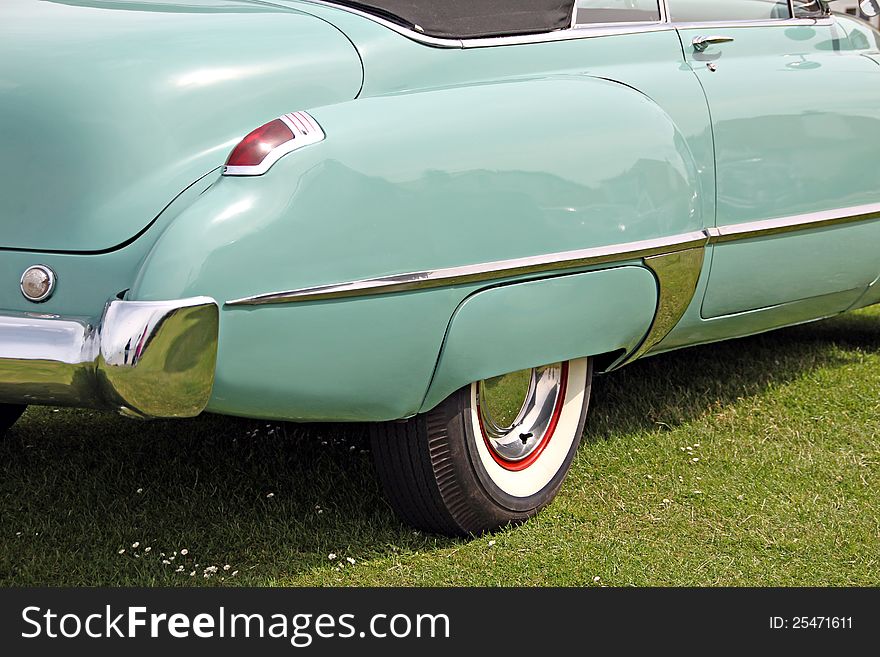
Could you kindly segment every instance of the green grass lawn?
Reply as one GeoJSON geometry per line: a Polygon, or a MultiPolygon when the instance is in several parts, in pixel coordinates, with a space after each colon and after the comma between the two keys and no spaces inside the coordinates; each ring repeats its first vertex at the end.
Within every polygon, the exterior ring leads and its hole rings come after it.
{"type": "Polygon", "coordinates": [[[190,421],[139,423],[106,413],[32,408],[0,445],[0,583],[7,585],[839,585],[880,585],[880,310],[871,309],[815,324],[651,358],[597,380],[584,442],[557,502],[529,523],[474,540],[448,540],[414,532],[396,521],[375,484],[364,428],[356,426],[285,426],[209,416],[190,421]]]}

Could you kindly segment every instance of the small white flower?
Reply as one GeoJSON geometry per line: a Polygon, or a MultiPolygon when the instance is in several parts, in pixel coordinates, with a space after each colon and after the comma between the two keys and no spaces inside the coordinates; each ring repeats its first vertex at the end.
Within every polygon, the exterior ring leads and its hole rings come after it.
{"type": "Polygon", "coordinates": [[[693,459],[692,457],[692,462],[697,463],[695,462],[699,462],[700,459],[698,457],[694,457],[693,459]]]}
{"type": "Polygon", "coordinates": [[[671,500],[667,498],[664,498],[662,502],[664,503],[662,504],[670,504],[671,502],[671,500]]]}
{"type": "Polygon", "coordinates": [[[229,570],[231,566],[228,564],[227,564],[223,566],[223,570],[226,571],[228,571],[229,570]]]}
{"type": "Polygon", "coordinates": [[[138,548],[140,545],[140,543],[138,542],[136,542],[131,545],[131,547],[134,549],[138,548]]]}
{"type": "Polygon", "coordinates": [[[353,565],[357,562],[356,561],[355,559],[351,557],[347,557],[346,560],[348,563],[353,565]]]}
{"type": "Polygon", "coordinates": [[[180,553],[182,556],[186,556],[188,553],[188,549],[182,549],[180,552],[180,553]]]}
{"type": "Polygon", "coordinates": [[[163,559],[162,562],[163,565],[169,565],[172,563],[167,559],[163,559]]]}
{"type": "Polygon", "coordinates": [[[597,583],[601,581],[601,577],[599,576],[597,576],[593,578],[593,580],[596,584],[597,583]]]}
{"type": "Polygon", "coordinates": [[[142,488],[138,488],[136,492],[138,494],[142,494],[144,489],[142,488]]]}
{"type": "Polygon", "coordinates": [[[118,554],[120,554],[120,555],[125,553],[125,549],[123,548],[118,550],[118,554]]]}
{"type": "Polygon", "coordinates": [[[488,542],[488,546],[491,547],[493,547],[496,543],[496,541],[495,540],[491,540],[488,542]]]}
{"type": "Polygon", "coordinates": [[[21,536],[22,534],[22,532],[20,531],[18,532],[16,532],[16,536],[21,536]]]}
{"type": "Polygon", "coordinates": [[[148,547],[145,548],[144,552],[147,553],[151,552],[152,548],[148,546],[148,547]]]}
{"type": "Polygon", "coordinates": [[[276,495],[275,494],[270,492],[265,496],[268,498],[272,498],[276,495]]]}
{"type": "Polygon", "coordinates": [[[231,573],[232,578],[233,577],[235,577],[239,572],[240,571],[236,570],[231,573]]]}
{"type": "Polygon", "coordinates": [[[179,565],[175,572],[182,572],[184,571],[184,567],[181,565],[179,565]]]}
{"type": "Polygon", "coordinates": [[[191,577],[194,577],[196,573],[196,571],[194,570],[189,573],[190,578],[191,577]]]}
{"type": "Polygon", "coordinates": [[[336,553],[331,553],[328,555],[328,559],[331,560],[335,560],[337,557],[336,553]]]}

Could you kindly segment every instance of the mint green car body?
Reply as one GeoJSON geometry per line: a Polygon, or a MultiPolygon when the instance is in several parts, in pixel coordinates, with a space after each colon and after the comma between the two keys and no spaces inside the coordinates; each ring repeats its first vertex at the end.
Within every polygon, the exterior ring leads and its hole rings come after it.
{"type": "Polygon", "coordinates": [[[36,313],[99,323],[108,298],[153,302],[209,296],[219,307],[216,365],[207,411],[281,420],[389,421],[425,412],[469,382],[525,368],[587,356],[612,369],[637,357],[825,317],[880,301],[880,188],[874,174],[880,143],[880,34],[848,17],[693,25],[668,22],[637,26],[591,27],[521,39],[435,43],[348,9],[306,0],[64,1],[11,0],[0,5],[0,199],[0,314],[36,313]],[[536,269],[391,292],[248,305],[228,303],[272,293],[573,252],[593,249],[591,257],[536,269]],[[260,177],[224,177],[222,164],[243,135],[280,115],[307,110],[327,139],[287,155],[260,177]],[[59,281],[52,297],[37,307],[22,296],[17,279],[35,262],[51,267],[59,281]],[[691,40],[716,31],[735,40],[698,52],[691,40]]]}

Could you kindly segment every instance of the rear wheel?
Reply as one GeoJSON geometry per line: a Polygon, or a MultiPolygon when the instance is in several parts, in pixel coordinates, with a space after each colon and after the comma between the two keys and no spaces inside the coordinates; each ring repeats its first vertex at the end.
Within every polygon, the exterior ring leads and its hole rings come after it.
{"type": "Polygon", "coordinates": [[[20,417],[26,408],[24,405],[20,405],[0,404],[0,436],[2,436],[20,417]]]}
{"type": "Polygon", "coordinates": [[[554,499],[568,471],[579,444],[588,407],[592,370],[589,358],[520,371],[472,384],[456,392],[433,410],[404,422],[376,425],[371,432],[374,457],[387,498],[404,521],[423,530],[450,535],[477,534],[529,518],[554,499]]]}

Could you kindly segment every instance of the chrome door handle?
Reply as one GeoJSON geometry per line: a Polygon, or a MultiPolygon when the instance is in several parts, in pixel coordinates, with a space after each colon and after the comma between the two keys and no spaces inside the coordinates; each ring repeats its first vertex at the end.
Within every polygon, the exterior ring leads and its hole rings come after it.
{"type": "Polygon", "coordinates": [[[693,47],[696,52],[703,52],[708,49],[709,46],[733,42],[735,40],[733,37],[721,36],[698,36],[693,39],[692,43],[693,47]]]}

